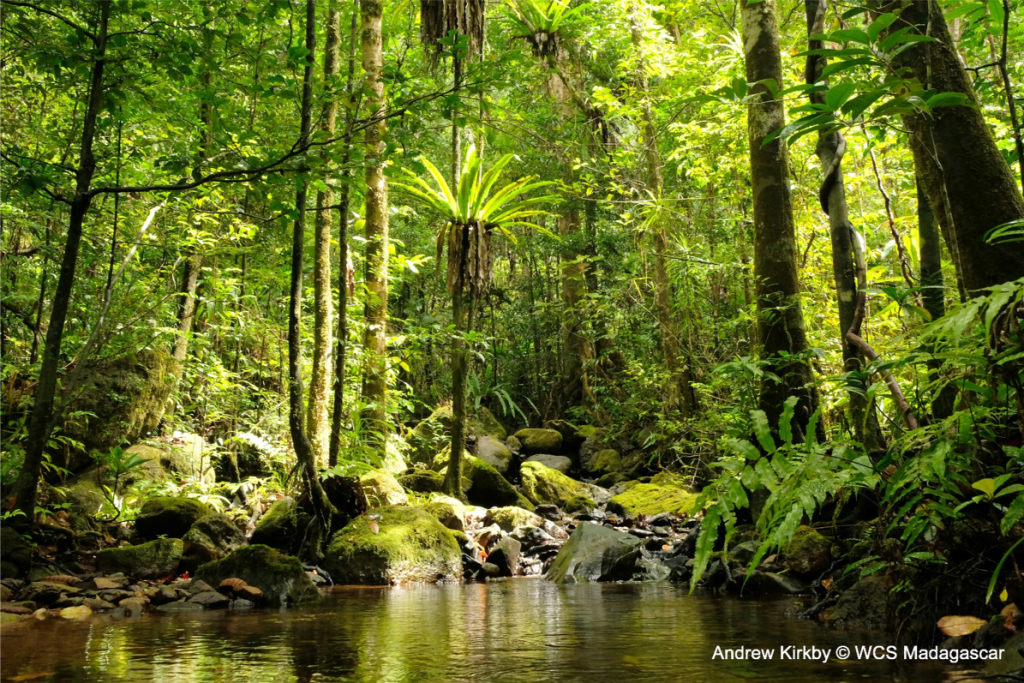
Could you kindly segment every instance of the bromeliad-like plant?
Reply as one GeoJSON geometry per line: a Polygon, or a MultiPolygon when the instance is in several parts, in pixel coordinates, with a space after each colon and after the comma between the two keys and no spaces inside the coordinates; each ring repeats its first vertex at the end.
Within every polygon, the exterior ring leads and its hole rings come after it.
{"type": "Polygon", "coordinates": [[[465,359],[465,301],[467,296],[472,307],[477,297],[490,283],[493,276],[493,264],[490,243],[491,232],[498,231],[514,242],[515,238],[510,228],[514,223],[552,234],[542,227],[522,220],[545,213],[539,206],[559,199],[552,195],[521,198],[529,192],[554,184],[549,181],[536,181],[533,175],[494,189],[503,170],[515,158],[510,154],[500,157],[489,170],[485,171],[473,145],[469,149],[454,193],[442,174],[428,159],[420,158],[433,180],[433,184],[406,170],[406,182],[392,183],[441,215],[445,221],[437,236],[438,266],[447,243],[447,288],[452,300],[455,334],[452,341],[453,410],[451,454],[444,489],[450,495],[461,497],[461,466],[464,441],[466,364],[465,359]]]}
{"type": "Polygon", "coordinates": [[[539,57],[558,56],[562,36],[560,32],[567,19],[578,13],[585,5],[581,4],[571,10],[566,0],[509,0],[508,5],[510,9],[507,13],[518,29],[522,31],[521,36],[529,42],[535,55],[539,57]]]}

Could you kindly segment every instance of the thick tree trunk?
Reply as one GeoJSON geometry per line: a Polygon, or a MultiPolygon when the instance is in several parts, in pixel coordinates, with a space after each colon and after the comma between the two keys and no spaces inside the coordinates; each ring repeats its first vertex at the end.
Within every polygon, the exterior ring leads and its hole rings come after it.
{"type": "MultiPolygon", "coordinates": [[[[667,221],[660,214],[656,219],[651,235],[655,258],[654,277],[655,305],[665,366],[671,379],[667,388],[666,404],[669,409],[678,409],[685,418],[695,410],[695,396],[691,383],[691,373],[688,362],[682,355],[671,304],[671,286],[667,268],[668,232],[667,221]]],[[[632,44],[639,57],[636,73],[637,86],[643,99],[643,118],[642,125],[645,156],[647,167],[647,186],[657,200],[661,201],[663,190],[662,163],[657,144],[657,134],[648,94],[648,82],[642,44],[642,31],[639,22],[634,20],[631,26],[632,44]]]]}
{"type": "Polygon", "coordinates": [[[76,181],[75,196],[71,203],[69,221],[60,273],[54,294],[52,306],[25,447],[24,463],[13,488],[14,502],[30,521],[34,519],[36,495],[45,449],[52,429],[50,420],[56,390],[64,330],[76,271],[84,219],[93,198],[89,193],[96,165],[93,149],[97,117],[102,105],[107,30],[111,11],[111,0],[101,0],[95,44],[95,60],[92,69],[88,103],[84,119],[76,181]]]}
{"type": "Polygon", "coordinates": [[[764,140],[771,133],[783,127],[785,119],[783,101],[775,98],[763,82],[771,78],[781,90],[783,83],[775,0],[741,0],[742,29],[747,81],[756,84],[750,91],[755,97],[748,106],[748,134],[753,192],[755,247],[754,254],[759,335],[762,347],[762,358],[768,362],[768,370],[778,377],[778,381],[767,378],[762,382],[760,404],[773,428],[777,426],[786,397],[796,395],[800,400],[795,417],[802,433],[815,407],[809,365],[805,360],[792,360],[786,357],[807,352],[808,348],[800,299],[800,290],[796,262],[795,234],[789,178],[788,148],[780,137],[765,145],[764,140]]]}
{"type": "MultiPolygon", "coordinates": [[[[329,453],[330,425],[329,418],[332,342],[331,229],[331,207],[334,197],[333,191],[329,185],[317,193],[317,207],[315,223],[314,286],[314,318],[313,359],[307,420],[307,430],[316,462],[320,465],[327,465],[329,453]]],[[[340,14],[333,2],[329,5],[325,41],[324,68],[324,81],[327,92],[321,115],[320,126],[330,137],[334,137],[338,103],[332,83],[339,70],[340,14]]]]}
{"type": "Polygon", "coordinates": [[[559,232],[565,246],[561,255],[562,263],[562,298],[566,308],[562,321],[565,350],[563,384],[563,405],[568,406],[582,406],[596,416],[596,400],[591,388],[588,368],[594,359],[594,348],[585,334],[582,303],[587,293],[586,271],[587,266],[578,244],[580,228],[579,209],[564,207],[558,219],[559,232]]]}
{"type": "MultiPolygon", "coordinates": [[[[847,145],[841,133],[837,131],[819,136],[816,151],[824,176],[818,200],[828,216],[834,279],[836,289],[840,337],[842,349],[844,372],[853,374],[864,369],[865,359],[858,347],[845,338],[852,325],[857,308],[858,285],[855,240],[860,239],[850,221],[843,178],[842,155],[847,145]]],[[[867,387],[863,380],[850,378],[851,390],[849,394],[850,412],[856,439],[865,445],[870,452],[882,451],[885,446],[874,408],[865,395],[867,387]]],[[[828,5],[828,0],[805,0],[808,36],[824,34],[828,5]]],[[[808,59],[805,77],[809,84],[822,82],[821,74],[827,63],[827,57],[811,55],[808,59]]],[[[810,101],[815,104],[825,104],[825,92],[810,93],[810,101]]],[[[809,50],[820,49],[823,41],[809,39],[809,50]]]]}
{"type": "MultiPolygon", "coordinates": [[[[1024,218],[1024,201],[1011,171],[984,120],[980,106],[951,106],[939,108],[927,114],[907,117],[916,155],[925,154],[934,162],[917,166],[924,174],[923,184],[932,207],[947,206],[952,226],[953,247],[964,284],[970,295],[976,295],[982,289],[1024,276],[1024,242],[1009,242],[993,245],[986,242],[986,236],[994,227],[1024,218]]],[[[902,53],[899,59],[926,88],[965,94],[973,105],[978,104],[970,81],[958,57],[940,4],[934,0],[923,1],[899,4],[900,20],[892,25],[892,30],[914,25],[912,32],[930,35],[936,41],[918,44],[902,53]]],[[[879,9],[898,9],[887,4],[879,9]]]]}
{"type": "MultiPolygon", "coordinates": [[[[366,416],[379,439],[382,454],[387,438],[388,427],[386,419],[387,363],[388,242],[388,191],[384,168],[384,145],[382,141],[386,129],[384,119],[367,127],[365,134],[366,171],[365,246],[367,296],[364,347],[365,359],[363,397],[368,405],[366,416]]],[[[382,0],[363,0],[360,4],[362,21],[362,57],[365,76],[365,90],[369,116],[383,116],[385,106],[383,74],[382,39],[382,0]]]]}

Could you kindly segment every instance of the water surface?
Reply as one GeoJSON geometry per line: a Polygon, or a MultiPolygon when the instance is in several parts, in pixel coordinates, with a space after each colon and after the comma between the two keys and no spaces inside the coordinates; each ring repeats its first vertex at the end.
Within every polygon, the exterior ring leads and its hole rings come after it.
{"type": "Polygon", "coordinates": [[[729,683],[735,681],[810,683],[850,681],[950,681],[940,670],[900,670],[895,662],[726,661],[713,659],[715,647],[777,647],[783,645],[850,646],[883,642],[877,633],[831,633],[815,623],[785,615],[795,600],[760,601],[689,596],[684,588],[665,584],[601,584],[558,586],[539,580],[523,579],[498,583],[400,588],[335,588],[320,605],[297,609],[248,612],[212,611],[182,615],[149,614],[129,621],[102,616],[76,623],[55,619],[6,627],[0,640],[0,679],[9,680],[148,683],[283,682],[329,681],[378,682],[642,683],[646,682],[729,683]]]}

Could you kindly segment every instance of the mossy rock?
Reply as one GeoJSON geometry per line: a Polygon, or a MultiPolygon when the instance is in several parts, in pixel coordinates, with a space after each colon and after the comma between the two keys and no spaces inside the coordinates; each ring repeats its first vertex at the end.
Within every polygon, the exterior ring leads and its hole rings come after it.
{"type": "Polygon", "coordinates": [[[471,503],[487,508],[500,506],[515,505],[532,510],[533,505],[521,494],[494,468],[485,462],[473,456],[468,456],[463,463],[463,476],[469,479],[471,485],[466,492],[467,498],[471,503]]]}
{"type": "Polygon", "coordinates": [[[656,483],[637,483],[624,492],[612,498],[607,505],[608,512],[628,517],[642,516],[651,516],[665,512],[677,514],[691,514],[696,503],[697,495],[687,490],[677,482],[666,478],[660,480],[656,483]]]}
{"type": "Polygon", "coordinates": [[[248,543],[245,536],[230,518],[221,513],[211,513],[196,522],[183,537],[184,551],[181,562],[182,569],[194,572],[201,565],[218,560],[248,543]]]}
{"type": "Polygon", "coordinates": [[[318,601],[321,596],[298,558],[286,554],[264,545],[256,544],[237,549],[220,560],[201,566],[194,577],[214,587],[227,578],[238,578],[250,585],[259,588],[269,605],[291,605],[318,601]]]}
{"type": "Polygon", "coordinates": [[[397,477],[398,483],[408,491],[419,493],[426,493],[441,492],[444,478],[440,473],[431,470],[409,469],[397,477]]]}
{"type": "Polygon", "coordinates": [[[371,508],[385,506],[408,504],[408,497],[401,485],[393,474],[383,469],[376,469],[363,474],[359,478],[368,503],[371,508]]]}
{"type": "Polygon", "coordinates": [[[305,528],[297,503],[293,498],[285,496],[275,501],[260,518],[250,538],[250,542],[254,544],[260,544],[288,552],[297,550],[299,541],[305,528]]]}
{"type": "Polygon", "coordinates": [[[497,420],[490,410],[485,407],[478,408],[476,419],[471,421],[470,429],[470,433],[480,438],[486,436],[491,437],[500,441],[504,441],[508,436],[506,428],[497,420]]]}
{"type": "Polygon", "coordinates": [[[585,485],[555,470],[536,462],[524,462],[521,468],[521,478],[523,494],[534,505],[554,504],[566,511],[571,512],[592,508],[596,505],[589,495],[590,491],[585,485]]]}
{"type": "Polygon", "coordinates": [[[433,516],[444,526],[450,530],[464,532],[466,527],[466,510],[462,502],[454,498],[443,496],[439,496],[429,502],[419,506],[419,507],[433,516]]]}
{"type": "Polygon", "coordinates": [[[181,538],[195,522],[209,513],[209,507],[199,501],[183,497],[161,496],[147,499],[140,509],[135,521],[135,529],[143,538],[154,538],[161,536],[181,538]]]}
{"type": "Polygon", "coordinates": [[[627,477],[620,472],[611,472],[602,476],[596,480],[595,484],[603,488],[611,488],[611,487],[626,481],[627,477]]]}
{"type": "MultiPolygon", "coordinates": [[[[450,438],[453,415],[451,405],[442,405],[435,409],[429,417],[421,421],[409,434],[409,441],[412,448],[411,457],[415,462],[430,463],[432,454],[440,447],[443,441],[450,438]]],[[[487,408],[481,406],[476,416],[467,415],[465,430],[467,436],[489,436],[504,441],[508,432],[487,408]]]]}
{"type": "Polygon", "coordinates": [[[618,451],[611,449],[604,449],[595,453],[588,463],[588,471],[593,474],[598,475],[621,472],[622,468],[622,459],[618,451]]]}
{"type": "MultiPolygon", "coordinates": [[[[450,444],[448,444],[434,456],[431,462],[431,466],[432,470],[443,473],[445,472],[450,459],[451,449],[450,444]]],[[[473,457],[467,450],[463,450],[463,461],[465,462],[468,458],[473,457]]],[[[465,478],[465,470],[463,474],[465,478]]]]}
{"type": "Polygon", "coordinates": [[[105,574],[121,573],[130,578],[152,579],[163,578],[176,573],[184,550],[183,540],[176,538],[154,540],[140,545],[104,549],[97,554],[96,563],[97,570],[105,574]]]}
{"type": "Polygon", "coordinates": [[[9,526],[0,527],[0,560],[3,564],[2,578],[16,578],[21,576],[28,570],[32,563],[34,554],[32,549],[15,529],[9,526]]]}
{"type": "Polygon", "coordinates": [[[518,431],[514,435],[522,445],[522,450],[528,454],[550,453],[555,455],[561,451],[563,440],[562,434],[555,430],[551,429],[526,428],[518,431]]]}
{"type": "Polygon", "coordinates": [[[504,531],[511,533],[517,528],[528,526],[534,526],[539,527],[543,525],[543,519],[529,510],[515,506],[506,506],[488,510],[484,519],[484,526],[496,524],[504,531]]]}
{"type": "Polygon", "coordinates": [[[804,525],[797,528],[792,539],[782,550],[782,555],[789,569],[799,575],[807,577],[817,576],[827,569],[831,560],[831,542],[811,527],[804,525]]]}
{"type": "Polygon", "coordinates": [[[324,565],[337,583],[348,584],[385,585],[414,582],[458,581],[462,573],[461,552],[458,541],[433,515],[420,508],[408,506],[388,506],[371,511],[355,519],[332,537],[324,565]]]}
{"type": "Polygon", "coordinates": [[[475,456],[486,462],[504,475],[507,472],[513,457],[511,450],[503,443],[495,437],[487,436],[482,436],[477,439],[474,450],[475,456]]]}

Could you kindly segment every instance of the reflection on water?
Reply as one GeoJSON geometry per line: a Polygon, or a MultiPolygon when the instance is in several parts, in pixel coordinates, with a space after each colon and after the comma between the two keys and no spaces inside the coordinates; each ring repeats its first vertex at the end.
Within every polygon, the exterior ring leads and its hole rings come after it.
{"type": "Polygon", "coordinates": [[[789,683],[832,681],[945,681],[940,671],[899,671],[893,663],[859,662],[838,663],[727,661],[711,659],[715,647],[802,645],[828,647],[880,642],[876,635],[827,633],[818,624],[783,616],[792,601],[752,601],[688,596],[683,588],[661,584],[602,584],[559,587],[536,579],[500,583],[402,588],[338,588],[318,607],[242,614],[223,611],[171,616],[152,614],[126,622],[100,616],[81,624],[50,619],[5,628],[0,642],[0,677],[6,680],[52,671],[37,681],[162,683],[265,682],[274,681],[445,682],[449,681],[633,683],[651,681],[726,683],[730,681],[785,681],[789,683]]]}

